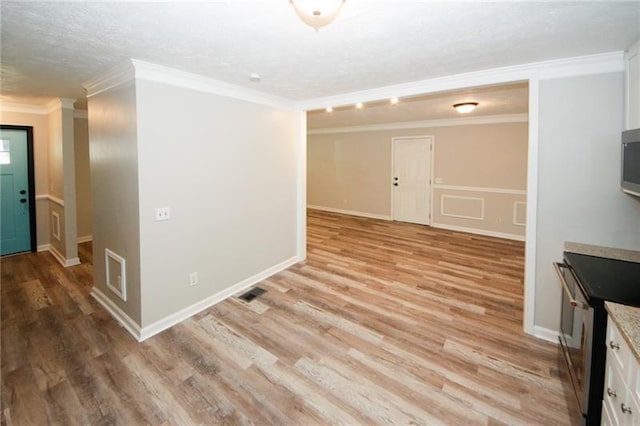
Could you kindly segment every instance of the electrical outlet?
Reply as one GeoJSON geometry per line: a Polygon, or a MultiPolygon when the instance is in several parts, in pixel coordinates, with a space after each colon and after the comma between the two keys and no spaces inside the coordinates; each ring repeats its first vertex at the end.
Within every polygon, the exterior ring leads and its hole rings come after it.
{"type": "Polygon", "coordinates": [[[198,273],[196,272],[191,272],[189,275],[189,285],[192,286],[196,285],[198,282],[198,273]]]}
{"type": "Polygon", "coordinates": [[[160,221],[169,220],[171,216],[170,211],[170,207],[166,206],[168,207],[155,208],[155,221],[160,221]]]}

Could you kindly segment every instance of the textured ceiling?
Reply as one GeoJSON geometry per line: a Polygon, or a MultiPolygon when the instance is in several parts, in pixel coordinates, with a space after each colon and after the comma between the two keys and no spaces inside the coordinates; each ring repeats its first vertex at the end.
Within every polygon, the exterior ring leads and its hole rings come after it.
{"type": "Polygon", "coordinates": [[[341,127],[428,120],[513,114],[528,113],[528,83],[521,83],[463,90],[418,96],[402,99],[395,105],[391,105],[389,100],[365,104],[361,110],[356,110],[354,106],[348,106],[336,108],[330,114],[323,110],[309,111],[307,115],[307,123],[309,129],[341,127]],[[460,114],[453,108],[454,104],[464,102],[477,102],[478,106],[472,113],[460,114]]]}
{"type": "Polygon", "coordinates": [[[286,0],[237,1],[178,2],[1,2],[1,94],[84,98],[82,83],[130,58],[138,59],[191,72],[292,100],[304,100],[471,71],[559,58],[624,50],[640,37],[640,2],[451,2],[348,0],[336,22],[317,32],[301,23],[286,0]],[[249,82],[249,74],[256,72],[262,77],[259,83],[249,82]]]}

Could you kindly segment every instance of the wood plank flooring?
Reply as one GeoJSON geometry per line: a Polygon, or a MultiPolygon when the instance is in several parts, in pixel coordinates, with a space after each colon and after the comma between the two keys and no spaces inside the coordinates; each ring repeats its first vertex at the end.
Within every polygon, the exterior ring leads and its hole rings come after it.
{"type": "Polygon", "coordinates": [[[46,252],[2,258],[1,263],[2,425],[78,424],[267,424],[290,425],[337,424],[570,424],[573,400],[566,382],[560,378],[561,359],[557,347],[522,333],[523,243],[398,223],[310,211],[308,225],[308,260],[259,283],[268,292],[249,304],[231,298],[140,344],[113,320],[88,294],[92,284],[91,243],[80,244],[81,265],[64,269],[46,252]]]}

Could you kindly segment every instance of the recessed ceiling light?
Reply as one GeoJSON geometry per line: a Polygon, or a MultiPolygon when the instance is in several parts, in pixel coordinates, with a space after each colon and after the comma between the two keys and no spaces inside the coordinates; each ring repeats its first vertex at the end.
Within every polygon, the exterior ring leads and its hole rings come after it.
{"type": "Polygon", "coordinates": [[[479,104],[476,102],[466,102],[462,103],[454,104],[453,107],[460,113],[469,113],[473,111],[476,107],[479,104]]]}
{"type": "Polygon", "coordinates": [[[357,109],[361,109],[363,108],[363,104],[362,102],[358,102],[358,104],[357,102],[355,106],[356,108],[357,109]]]}
{"type": "Polygon", "coordinates": [[[261,79],[260,75],[257,73],[251,73],[249,79],[253,82],[259,82],[261,79]]]}
{"type": "Polygon", "coordinates": [[[394,105],[398,104],[399,100],[397,97],[394,97],[390,98],[390,102],[393,106],[394,105]]]}
{"type": "Polygon", "coordinates": [[[327,107],[326,110],[327,113],[329,113],[333,112],[333,108],[331,107],[327,107]]]}

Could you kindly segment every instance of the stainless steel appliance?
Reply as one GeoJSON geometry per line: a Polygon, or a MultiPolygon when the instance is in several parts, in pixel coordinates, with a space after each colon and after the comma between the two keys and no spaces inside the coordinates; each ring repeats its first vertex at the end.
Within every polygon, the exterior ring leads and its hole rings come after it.
{"type": "Polygon", "coordinates": [[[571,382],[583,419],[583,424],[600,426],[605,372],[607,315],[604,305],[604,301],[640,306],[640,263],[627,262],[618,260],[565,252],[563,263],[553,263],[562,285],[562,301],[559,339],[571,382]]]}
{"type": "Polygon", "coordinates": [[[592,359],[594,308],[589,305],[588,300],[580,286],[571,268],[565,263],[553,263],[563,288],[561,308],[561,317],[559,338],[565,361],[568,368],[569,376],[581,413],[586,417],[588,405],[592,359]]]}
{"type": "Polygon", "coordinates": [[[621,189],[625,192],[640,197],[640,129],[626,130],[622,134],[622,151],[621,184],[621,189]]]}

